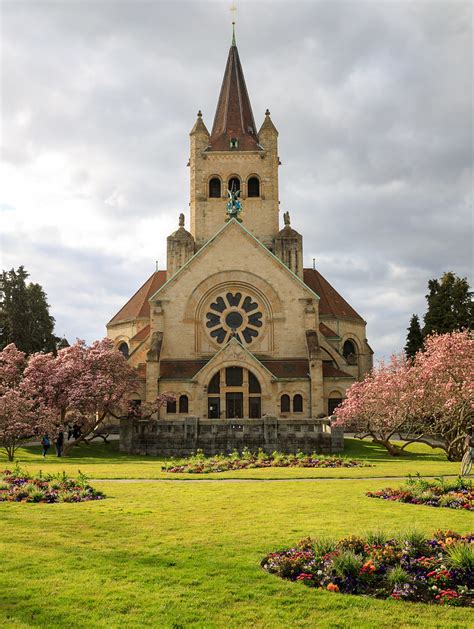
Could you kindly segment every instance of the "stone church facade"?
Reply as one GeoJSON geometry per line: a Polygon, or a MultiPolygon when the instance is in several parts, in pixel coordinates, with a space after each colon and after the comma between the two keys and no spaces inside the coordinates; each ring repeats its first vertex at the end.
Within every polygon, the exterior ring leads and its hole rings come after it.
{"type": "MultiPolygon", "coordinates": [[[[172,392],[177,399],[160,410],[159,422],[177,428],[178,439],[199,422],[237,427],[252,419],[258,428],[265,418],[294,427],[297,420],[306,422],[329,416],[355,380],[359,379],[372,367],[372,352],[366,339],[366,322],[315,268],[303,268],[303,238],[291,225],[287,211],[280,229],[278,133],[267,109],[262,126],[257,131],[235,41],[230,48],[212,130],[206,128],[200,111],[190,134],[190,231],[185,228],[184,215],[180,215],[178,229],[167,238],[167,271],[155,271],[107,325],[107,333],[140,374],[141,386],[133,396],[138,401],[152,401],[162,392],[172,392]]],[[[133,450],[131,432],[125,448],[133,450]]]]}

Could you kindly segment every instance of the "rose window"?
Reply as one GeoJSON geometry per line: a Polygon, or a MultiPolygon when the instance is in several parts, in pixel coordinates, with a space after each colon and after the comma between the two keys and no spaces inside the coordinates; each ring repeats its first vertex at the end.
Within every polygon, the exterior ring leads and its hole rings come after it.
{"type": "Polygon", "coordinates": [[[227,343],[233,336],[240,342],[250,344],[254,339],[258,337],[263,324],[262,321],[263,316],[261,306],[251,297],[240,292],[233,293],[229,292],[222,296],[218,296],[210,305],[209,310],[206,314],[206,327],[208,328],[210,336],[219,344],[227,343]]]}

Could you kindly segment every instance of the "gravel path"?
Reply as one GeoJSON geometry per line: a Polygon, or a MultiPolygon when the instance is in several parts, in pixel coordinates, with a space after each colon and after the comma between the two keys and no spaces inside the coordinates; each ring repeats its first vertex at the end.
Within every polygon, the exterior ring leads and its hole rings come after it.
{"type": "MultiPolygon", "coordinates": [[[[107,479],[89,479],[90,482],[138,483],[232,483],[255,482],[311,482],[334,481],[339,481],[400,480],[406,480],[407,476],[380,476],[376,477],[340,477],[342,478],[332,477],[304,478],[275,478],[271,479],[241,478],[224,478],[220,479],[212,478],[178,478],[174,479],[166,478],[159,479],[139,478],[107,479]]],[[[444,474],[443,477],[455,477],[458,475],[452,474],[444,474]]],[[[424,475],[424,478],[436,478],[437,476],[424,475]]]]}

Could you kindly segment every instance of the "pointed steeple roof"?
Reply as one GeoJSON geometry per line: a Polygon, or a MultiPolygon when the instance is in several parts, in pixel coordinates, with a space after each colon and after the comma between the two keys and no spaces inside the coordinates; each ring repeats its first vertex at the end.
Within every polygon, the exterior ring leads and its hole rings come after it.
{"type": "Polygon", "coordinates": [[[210,139],[210,150],[262,150],[258,142],[258,137],[255,123],[236,44],[234,36],[229,52],[210,139]],[[231,139],[237,140],[237,146],[231,149],[231,139]]]}

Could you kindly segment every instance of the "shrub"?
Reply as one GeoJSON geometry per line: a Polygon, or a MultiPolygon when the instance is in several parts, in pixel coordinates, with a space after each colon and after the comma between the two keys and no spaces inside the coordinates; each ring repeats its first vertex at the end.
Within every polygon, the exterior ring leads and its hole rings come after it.
{"type": "Polygon", "coordinates": [[[448,557],[448,561],[449,565],[472,574],[474,578],[474,545],[461,542],[456,542],[446,547],[446,553],[448,557]]]}
{"type": "Polygon", "coordinates": [[[389,569],[387,573],[387,582],[390,587],[401,586],[410,581],[410,577],[406,571],[402,566],[398,565],[389,569]]]}
{"type": "Polygon", "coordinates": [[[341,578],[350,577],[356,578],[359,574],[362,568],[362,559],[350,550],[345,550],[335,557],[332,564],[332,568],[335,575],[341,578]]]}

